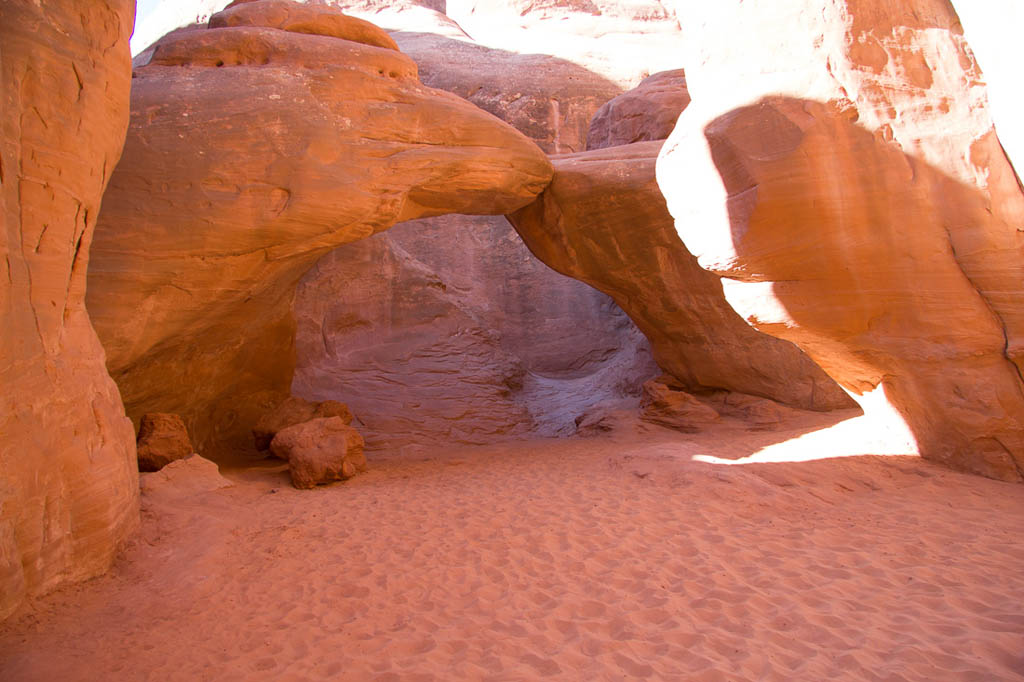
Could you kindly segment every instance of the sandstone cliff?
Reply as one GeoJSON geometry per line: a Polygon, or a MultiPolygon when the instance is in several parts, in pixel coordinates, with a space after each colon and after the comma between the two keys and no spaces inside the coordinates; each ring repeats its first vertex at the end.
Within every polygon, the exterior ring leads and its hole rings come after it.
{"type": "Polygon", "coordinates": [[[66,581],[92,577],[108,568],[118,544],[138,524],[138,494],[134,436],[114,384],[104,368],[103,353],[83,305],[89,252],[103,191],[120,154],[127,124],[130,75],[128,40],[132,30],[134,3],[128,0],[55,0],[42,4],[17,0],[0,4],[0,88],[4,124],[0,136],[0,318],[3,330],[0,351],[0,619],[9,614],[26,595],[38,594],[66,581]]]}

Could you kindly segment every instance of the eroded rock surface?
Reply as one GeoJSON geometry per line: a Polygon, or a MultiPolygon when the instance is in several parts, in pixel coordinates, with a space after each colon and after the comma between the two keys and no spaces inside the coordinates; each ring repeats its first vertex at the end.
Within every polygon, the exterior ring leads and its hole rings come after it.
{"type": "Polygon", "coordinates": [[[288,0],[250,0],[241,3],[236,2],[211,17],[207,25],[210,29],[237,27],[269,27],[297,33],[328,36],[373,46],[398,50],[396,43],[386,32],[370,22],[338,12],[320,5],[302,4],[288,0]]]}
{"type": "Polygon", "coordinates": [[[179,415],[162,413],[148,413],[142,416],[137,441],[139,472],[156,472],[173,461],[190,456],[194,451],[184,423],[179,415]]]}
{"type": "Polygon", "coordinates": [[[645,338],[607,296],[550,270],[530,254],[505,219],[451,216],[401,224],[386,232],[343,247],[323,257],[299,285],[295,302],[297,363],[293,392],[309,398],[342,398],[353,408],[369,448],[413,446],[427,442],[483,443],[510,436],[572,434],[576,417],[595,403],[638,395],[641,382],[658,373],[645,338]]]}
{"type": "Polygon", "coordinates": [[[126,0],[55,0],[44,3],[0,2],[0,109],[3,113],[0,152],[0,379],[0,619],[10,614],[26,595],[37,595],[67,581],[86,579],[107,569],[118,545],[138,524],[137,474],[133,428],[125,416],[116,387],[104,368],[103,352],[84,307],[86,271],[102,193],[120,153],[127,124],[130,75],[128,40],[132,30],[134,3],[126,0]]]}
{"type": "Polygon", "coordinates": [[[130,414],[159,410],[182,413],[198,445],[225,439],[240,443],[261,412],[288,393],[294,362],[294,325],[289,310],[295,283],[320,256],[343,243],[359,240],[403,220],[448,213],[502,214],[527,203],[548,181],[552,169],[541,151],[521,134],[454,95],[422,86],[413,61],[395,50],[319,35],[255,26],[190,31],[173,35],[157,45],[147,65],[136,69],[132,92],[132,119],[124,156],[106,196],[106,211],[94,245],[94,266],[90,270],[89,305],[130,414]]]}
{"type": "Polygon", "coordinates": [[[542,261],[611,295],[629,314],[651,341],[657,363],[691,390],[724,389],[763,396],[803,408],[825,410],[849,405],[847,396],[796,347],[750,329],[725,301],[718,278],[702,270],[680,241],[655,179],[655,163],[662,142],[644,142],[560,157],[554,160],[556,172],[551,184],[534,203],[509,216],[526,243],[542,261]]]}
{"type": "Polygon", "coordinates": [[[732,1],[712,4],[686,1],[676,3],[681,27],[693,32],[680,48],[690,51],[686,77],[695,102],[683,113],[659,160],[658,177],[682,239],[703,266],[724,277],[726,295],[733,307],[758,329],[795,342],[853,394],[867,411],[893,410],[907,423],[924,457],[1011,482],[1024,479],[1024,395],[1020,378],[1024,332],[1022,233],[1024,196],[993,131],[981,73],[948,1],[922,0],[898,5],[880,0],[848,0],[821,8],[818,3],[796,2],[782,6],[732,1]],[[777,50],[774,26],[786,26],[787,50],[777,50]],[[719,49],[725,36],[743,51],[719,49]]]}

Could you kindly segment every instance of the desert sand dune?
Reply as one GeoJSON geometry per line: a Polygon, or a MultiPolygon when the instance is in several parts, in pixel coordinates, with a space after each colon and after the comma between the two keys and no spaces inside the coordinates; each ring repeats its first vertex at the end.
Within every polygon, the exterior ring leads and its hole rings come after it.
{"type": "Polygon", "coordinates": [[[109,575],[31,603],[0,627],[0,679],[13,681],[138,680],[681,680],[744,682],[758,680],[1024,680],[1024,487],[956,473],[912,456],[827,457],[855,449],[856,418],[836,425],[815,414],[786,431],[753,432],[729,421],[707,433],[683,435],[658,428],[622,436],[537,441],[371,458],[371,472],[346,482],[304,492],[289,487],[285,468],[268,464],[224,471],[235,486],[178,499],[144,494],[143,530],[109,575]],[[823,460],[744,464],[744,458],[767,446],[779,461],[789,439],[791,449],[813,437],[823,460]]]}

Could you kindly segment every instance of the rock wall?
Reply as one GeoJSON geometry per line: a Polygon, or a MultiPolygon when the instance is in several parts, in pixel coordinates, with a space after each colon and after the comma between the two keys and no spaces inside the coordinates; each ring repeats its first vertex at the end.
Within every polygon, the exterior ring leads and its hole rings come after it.
{"type": "MultiPolygon", "coordinates": [[[[149,62],[136,68],[132,91],[132,116],[123,158],[111,181],[93,249],[88,304],[130,416],[167,411],[183,416],[198,448],[214,442],[247,443],[246,434],[261,412],[289,390],[294,366],[294,322],[290,312],[295,285],[318,258],[341,244],[363,239],[398,222],[447,213],[503,214],[526,203],[549,182],[551,167],[543,153],[520,133],[456,96],[421,85],[414,61],[395,50],[377,46],[388,37],[381,32],[373,45],[338,38],[336,20],[324,18],[293,31],[255,25],[197,30],[170,35],[143,56],[149,62]]],[[[226,12],[258,14],[277,0],[264,0],[235,6],[226,12]]],[[[327,8],[319,8],[324,17],[340,15],[327,8]]]]}
{"type": "Polygon", "coordinates": [[[659,159],[657,175],[681,237],[702,266],[722,276],[728,302],[756,328],[795,342],[857,398],[867,412],[892,411],[907,423],[924,456],[996,478],[1021,481],[1024,461],[1021,298],[1024,195],[993,130],[982,74],[962,34],[958,17],[946,0],[896,3],[884,0],[847,0],[822,7],[816,2],[773,3],[729,1],[711,4],[682,0],[675,7],[686,38],[682,43],[692,104],[680,118],[659,159]]]}
{"type": "Polygon", "coordinates": [[[127,124],[130,75],[128,40],[132,30],[134,3],[128,0],[52,0],[42,4],[17,0],[0,4],[0,88],[3,116],[0,137],[0,325],[4,329],[0,350],[0,584],[0,619],[10,614],[25,597],[42,593],[64,582],[95,576],[109,566],[117,546],[138,523],[138,484],[133,431],[114,384],[104,368],[104,356],[84,306],[89,250],[104,188],[120,154],[127,124]]]}
{"type": "Polygon", "coordinates": [[[297,323],[297,363],[293,392],[311,399],[343,399],[351,406],[370,449],[442,442],[484,443],[507,437],[570,435],[575,431],[575,419],[595,404],[631,397],[637,403],[641,382],[658,373],[646,339],[607,296],[547,268],[531,255],[504,218],[489,219],[472,216],[451,216],[405,223],[373,237],[338,249],[323,257],[300,283],[294,306],[297,323]]]}

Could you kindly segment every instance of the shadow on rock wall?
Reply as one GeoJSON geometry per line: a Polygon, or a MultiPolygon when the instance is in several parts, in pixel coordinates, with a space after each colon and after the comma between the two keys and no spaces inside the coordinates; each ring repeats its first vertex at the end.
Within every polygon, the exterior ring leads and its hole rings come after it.
{"type": "Polygon", "coordinates": [[[511,436],[573,434],[576,418],[598,403],[632,398],[637,403],[642,382],[659,373],[646,339],[610,298],[582,283],[555,273],[532,256],[503,217],[454,216],[408,222],[383,233],[337,249],[321,259],[300,283],[295,300],[297,367],[292,392],[306,398],[342,400],[351,406],[370,447],[429,446],[439,442],[484,443],[511,436]]]}

